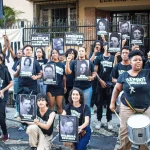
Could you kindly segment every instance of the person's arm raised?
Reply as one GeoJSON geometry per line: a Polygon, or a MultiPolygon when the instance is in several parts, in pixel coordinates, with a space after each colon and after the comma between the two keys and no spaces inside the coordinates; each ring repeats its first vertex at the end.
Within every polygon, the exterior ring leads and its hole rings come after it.
{"type": "Polygon", "coordinates": [[[72,73],[72,70],[70,68],[70,63],[72,58],[69,56],[68,56],[66,60],[66,63],[65,72],[67,75],[72,73]]]}
{"type": "Polygon", "coordinates": [[[118,56],[122,55],[119,53],[121,52],[117,52],[114,57],[114,59],[113,68],[118,62],[118,56]]]}

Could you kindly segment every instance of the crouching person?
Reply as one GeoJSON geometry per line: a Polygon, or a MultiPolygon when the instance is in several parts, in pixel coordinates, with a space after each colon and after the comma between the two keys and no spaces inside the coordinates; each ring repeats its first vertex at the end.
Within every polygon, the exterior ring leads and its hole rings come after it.
{"type": "Polygon", "coordinates": [[[38,105],[37,112],[37,120],[36,118],[33,123],[29,122],[26,123],[30,125],[27,128],[26,132],[29,136],[29,143],[31,147],[31,150],[50,150],[51,148],[51,142],[53,130],[54,119],[55,117],[55,112],[51,110],[50,109],[48,106],[48,100],[46,96],[46,95],[40,93],[39,95],[38,93],[36,100],[37,98],[37,107],[38,105]]]}
{"type": "MultiPolygon", "coordinates": [[[[87,145],[89,142],[91,136],[90,121],[91,114],[90,113],[90,107],[89,109],[88,105],[84,104],[84,97],[82,91],[78,88],[74,88],[70,91],[69,96],[69,98],[68,99],[70,103],[67,104],[64,109],[62,115],[68,115],[77,116],[79,119],[79,124],[78,129],[79,139],[78,143],[76,143],[74,144],[75,150],[86,150],[87,145]]],[[[73,145],[72,148],[70,149],[73,149],[73,145]]]]}

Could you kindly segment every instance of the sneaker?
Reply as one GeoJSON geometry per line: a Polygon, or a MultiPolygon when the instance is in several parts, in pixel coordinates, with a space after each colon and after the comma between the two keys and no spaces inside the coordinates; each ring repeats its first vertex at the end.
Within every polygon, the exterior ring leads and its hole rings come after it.
{"type": "Polygon", "coordinates": [[[91,133],[93,133],[93,129],[94,128],[90,127],[91,129],[91,133]]]}
{"type": "Polygon", "coordinates": [[[100,129],[102,124],[101,121],[97,121],[99,122],[95,125],[95,129],[99,130],[100,129]]]}
{"type": "Polygon", "coordinates": [[[93,107],[90,108],[91,112],[91,115],[94,115],[94,111],[93,107]]]}
{"type": "Polygon", "coordinates": [[[8,141],[9,137],[9,134],[7,132],[6,136],[5,134],[2,140],[4,142],[8,141]]]}
{"type": "Polygon", "coordinates": [[[112,131],[113,127],[110,121],[108,123],[107,121],[107,126],[110,131],[111,129],[112,131]]]}
{"type": "Polygon", "coordinates": [[[21,125],[18,129],[18,131],[22,131],[26,130],[26,126],[21,125]]]}
{"type": "Polygon", "coordinates": [[[20,115],[19,114],[17,111],[14,116],[14,118],[16,118],[20,115]]]}

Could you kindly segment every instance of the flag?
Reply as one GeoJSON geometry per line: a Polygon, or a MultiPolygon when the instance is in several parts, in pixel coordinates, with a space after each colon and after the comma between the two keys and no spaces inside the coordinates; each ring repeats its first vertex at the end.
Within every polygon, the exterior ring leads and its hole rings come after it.
{"type": "Polygon", "coordinates": [[[0,19],[3,18],[4,18],[4,10],[3,7],[4,9],[3,4],[3,0],[0,0],[0,19]]]}

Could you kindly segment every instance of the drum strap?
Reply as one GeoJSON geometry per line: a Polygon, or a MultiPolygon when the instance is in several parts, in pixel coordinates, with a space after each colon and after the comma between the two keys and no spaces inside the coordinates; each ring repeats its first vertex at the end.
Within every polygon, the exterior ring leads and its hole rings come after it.
{"type": "Polygon", "coordinates": [[[148,107],[144,109],[143,113],[142,111],[138,111],[133,108],[130,104],[128,100],[127,101],[126,97],[124,97],[127,104],[131,110],[133,110],[135,114],[143,114],[148,108],[148,107]]]}

